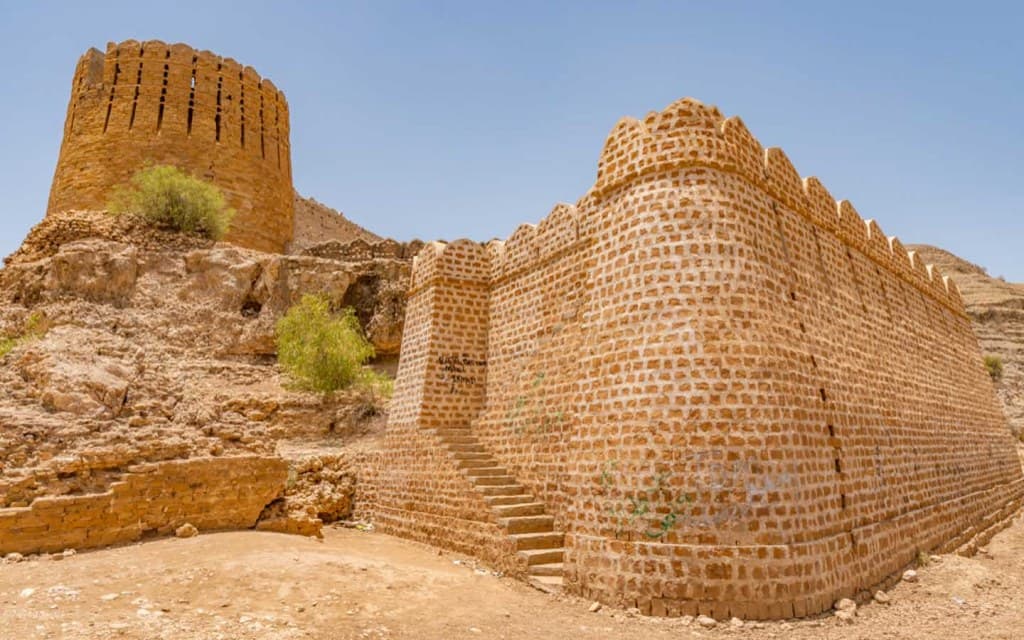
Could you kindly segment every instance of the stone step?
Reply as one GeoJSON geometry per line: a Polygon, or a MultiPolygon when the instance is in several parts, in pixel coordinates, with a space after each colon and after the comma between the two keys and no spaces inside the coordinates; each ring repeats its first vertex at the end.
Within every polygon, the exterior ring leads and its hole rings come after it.
{"type": "Polygon", "coordinates": [[[558,532],[542,532],[538,533],[527,533],[510,535],[510,537],[516,544],[516,550],[550,549],[553,548],[562,548],[564,544],[564,533],[558,532]]]}
{"type": "Polygon", "coordinates": [[[479,476],[470,478],[472,481],[479,486],[510,485],[514,484],[517,480],[515,478],[509,475],[498,475],[494,476],[479,476]]]}
{"type": "Polygon", "coordinates": [[[492,466],[490,467],[475,467],[464,469],[467,475],[473,478],[477,478],[489,476],[501,476],[511,478],[508,474],[507,470],[501,467],[492,466]]]}
{"type": "Polygon", "coordinates": [[[455,459],[460,461],[477,460],[493,460],[492,456],[488,453],[484,452],[476,452],[454,451],[452,454],[455,459]]]}
{"type": "Polygon", "coordinates": [[[561,592],[564,584],[564,579],[560,576],[537,576],[531,575],[527,578],[529,584],[535,588],[546,593],[557,594],[561,592]]]}
{"type": "Polygon", "coordinates": [[[466,435],[455,435],[441,436],[440,439],[443,443],[451,445],[458,444],[479,444],[478,438],[468,434],[466,435]]]}
{"type": "Polygon", "coordinates": [[[528,574],[532,576],[541,576],[562,577],[564,574],[563,562],[554,563],[536,564],[528,567],[528,574]]]}
{"type": "Polygon", "coordinates": [[[493,468],[496,463],[491,457],[484,458],[463,460],[457,460],[457,466],[462,469],[479,468],[493,468]]]}
{"type": "Polygon", "coordinates": [[[527,502],[525,503],[498,505],[492,505],[492,510],[500,517],[544,515],[544,504],[539,502],[527,502]]]}
{"type": "Polygon", "coordinates": [[[472,434],[469,428],[438,428],[434,430],[436,434],[442,437],[451,436],[461,436],[472,435],[472,434]]]}
{"type": "Polygon", "coordinates": [[[517,555],[526,560],[528,566],[547,564],[562,563],[564,559],[564,548],[559,547],[550,549],[537,549],[518,551],[517,555]]]}
{"type": "Polygon", "coordinates": [[[516,505],[534,502],[535,498],[530,494],[523,493],[518,495],[511,495],[489,496],[485,496],[485,501],[492,507],[497,507],[507,505],[516,505]]]}
{"type": "Polygon", "coordinates": [[[554,519],[552,515],[534,515],[532,516],[516,516],[505,518],[499,518],[498,522],[509,534],[526,533],[549,532],[553,531],[554,519]]]}
{"type": "Polygon", "coordinates": [[[479,453],[486,454],[486,452],[481,444],[445,444],[446,448],[453,453],[479,453]]]}
{"type": "Polygon", "coordinates": [[[524,490],[524,486],[517,484],[507,484],[509,485],[476,486],[476,490],[485,496],[515,496],[523,494],[524,490]]]}

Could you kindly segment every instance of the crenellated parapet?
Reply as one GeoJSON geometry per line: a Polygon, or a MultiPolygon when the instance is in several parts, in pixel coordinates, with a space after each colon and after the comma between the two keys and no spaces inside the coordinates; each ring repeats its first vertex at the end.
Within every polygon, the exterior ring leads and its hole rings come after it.
{"type": "Polygon", "coordinates": [[[848,245],[859,250],[883,267],[893,271],[917,288],[958,313],[962,313],[963,304],[958,288],[933,269],[918,268],[913,263],[913,259],[891,242],[880,242],[884,238],[876,223],[864,220],[848,200],[835,200],[816,177],[802,178],[781,148],[763,148],[738,117],[724,118],[716,107],[706,105],[691,98],[683,98],[659,113],[653,112],[642,121],[624,117],[613,129],[605,143],[598,164],[598,176],[590,195],[599,199],[626,184],[646,176],[689,167],[703,167],[736,174],[780,203],[809,220],[822,229],[837,235],[848,245]]]}
{"type": "Polygon", "coordinates": [[[237,61],[181,44],[132,40],[108,44],[105,53],[92,48],[79,60],[72,83],[62,145],[49,200],[48,214],[73,209],[105,209],[114,188],[128,181],[133,173],[148,163],[176,165],[219,186],[238,215],[226,239],[238,244],[268,251],[281,251],[292,236],[293,210],[288,104],[283,93],[270,81],[237,61]]]}

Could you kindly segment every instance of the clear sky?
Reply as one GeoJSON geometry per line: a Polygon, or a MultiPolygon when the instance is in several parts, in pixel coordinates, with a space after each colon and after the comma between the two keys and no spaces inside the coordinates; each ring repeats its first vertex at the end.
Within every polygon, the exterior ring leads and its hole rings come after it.
{"type": "Polygon", "coordinates": [[[803,175],[817,175],[836,197],[850,199],[862,214],[905,241],[940,245],[1013,281],[1024,281],[1024,3],[1016,2],[683,2],[530,2],[191,2],[57,2],[0,0],[0,63],[6,81],[0,106],[0,256],[9,254],[44,213],[75,64],[86,48],[124,39],[179,41],[237,59],[273,80],[290,100],[294,180],[298,190],[334,207],[375,232],[400,239],[507,236],[522,222],[537,222],[559,201],[575,202],[592,184],[602,143],[618,118],[661,109],[679,97],[692,96],[741,117],[765,146],[782,146],[803,175]]]}

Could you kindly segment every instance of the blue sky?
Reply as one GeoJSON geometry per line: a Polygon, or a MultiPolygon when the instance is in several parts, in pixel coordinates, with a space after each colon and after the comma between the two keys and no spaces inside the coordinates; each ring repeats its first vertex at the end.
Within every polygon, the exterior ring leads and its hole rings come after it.
{"type": "Polygon", "coordinates": [[[592,184],[602,143],[619,116],[642,116],[686,95],[718,105],[726,115],[740,115],[765,146],[782,146],[803,175],[818,175],[836,197],[850,199],[865,217],[877,219],[887,234],[943,246],[1013,281],[1024,281],[1024,123],[1024,3],[802,2],[383,2],[31,2],[0,0],[0,66],[7,81],[0,107],[0,194],[0,256],[9,254],[44,213],[76,60],[89,47],[130,38],[186,42],[250,64],[287,94],[291,108],[294,179],[298,190],[345,212],[349,218],[381,234],[402,239],[507,236],[522,222],[537,222],[559,201],[574,202],[592,184]]]}

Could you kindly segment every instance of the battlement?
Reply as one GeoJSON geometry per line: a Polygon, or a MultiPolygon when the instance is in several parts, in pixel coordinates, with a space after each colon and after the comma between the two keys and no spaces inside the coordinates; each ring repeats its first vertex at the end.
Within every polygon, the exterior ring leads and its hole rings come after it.
{"type": "Polygon", "coordinates": [[[532,268],[555,255],[574,248],[587,237],[600,232],[580,217],[579,210],[598,211],[601,203],[619,188],[649,176],[689,168],[705,168],[736,175],[823,230],[836,236],[849,246],[958,314],[964,314],[959,288],[932,265],[925,265],[895,237],[886,237],[876,220],[863,219],[849,200],[836,200],[815,176],[802,178],[780,148],[763,148],[738,117],[724,118],[716,107],[709,107],[690,97],[677,101],[661,112],[652,112],[642,121],[626,117],[617,123],[607,139],[599,159],[595,185],[576,205],[558,204],[538,225],[522,224],[504,241],[492,241],[490,279],[495,282],[532,268]]]}
{"type": "Polygon", "coordinates": [[[916,266],[895,238],[886,240],[876,222],[862,219],[849,200],[835,200],[816,177],[802,178],[780,148],[764,148],[737,116],[725,118],[716,107],[706,105],[692,98],[685,98],[671,104],[662,112],[652,112],[642,121],[627,117],[620,120],[607,138],[599,159],[597,179],[590,195],[599,199],[625,184],[646,175],[689,167],[704,167],[736,174],[824,230],[834,233],[884,267],[894,271],[917,288],[955,310],[962,310],[962,299],[956,285],[934,270],[916,266]]]}
{"type": "Polygon", "coordinates": [[[108,44],[104,53],[92,48],[79,59],[73,79],[63,139],[47,214],[73,209],[104,209],[112,191],[146,163],[174,164],[220,186],[238,215],[226,239],[242,245],[269,251],[281,251],[292,236],[293,213],[288,104],[284,94],[270,81],[237,61],[181,44],[129,41],[108,44]]]}

